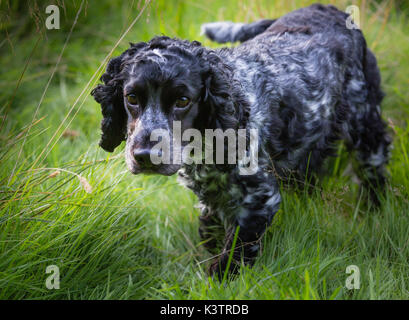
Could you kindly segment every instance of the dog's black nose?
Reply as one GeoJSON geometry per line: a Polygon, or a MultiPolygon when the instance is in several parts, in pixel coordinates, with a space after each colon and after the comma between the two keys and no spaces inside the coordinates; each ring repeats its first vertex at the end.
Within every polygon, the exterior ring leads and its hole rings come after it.
{"type": "Polygon", "coordinates": [[[151,154],[150,150],[144,149],[136,149],[138,150],[134,150],[133,155],[136,162],[142,167],[152,167],[153,165],[153,163],[151,161],[151,154]]]}

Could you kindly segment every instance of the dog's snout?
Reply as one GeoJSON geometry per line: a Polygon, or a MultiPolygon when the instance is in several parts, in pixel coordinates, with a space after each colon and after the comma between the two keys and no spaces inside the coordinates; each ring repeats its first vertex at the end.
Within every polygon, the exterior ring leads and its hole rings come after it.
{"type": "Polygon", "coordinates": [[[151,151],[147,149],[137,149],[135,150],[134,150],[133,154],[135,161],[141,165],[143,167],[149,167],[153,165],[151,161],[151,151]]]}

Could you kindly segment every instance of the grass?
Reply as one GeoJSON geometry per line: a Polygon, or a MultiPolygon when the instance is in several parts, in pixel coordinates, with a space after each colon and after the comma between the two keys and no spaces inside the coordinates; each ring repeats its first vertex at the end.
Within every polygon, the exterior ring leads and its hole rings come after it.
{"type": "MultiPolygon", "coordinates": [[[[205,46],[217,46],[199,35],[200,23],[220,20],[253,21],[259,18],[275,17],[308,4],[312,1],[243,1],[211,0],[204,2],[158,0],[148,4],[135,24],[116,46],[117,42],[142,10],[145,1],[133,1],[126,3],[103,1],[98,2],[61,1],[61,30],[43,29],[44,7],[32,5],[32,14],[22,12],[18,2],[1,2],[1,33],[7,36],[0,43],[2,74],[0,81],[0,113],[2,118],[0,138],[0,299],[409,299],[409,204],[408,200],[409,172],[409,116],[409,60],[408,11],[404,4],[391,1],[354,1],[361,11],[361,25],[369,45],[377,56],[383,79],[383,88],[387,95],[383,104],[384,116],[394,134],[394,149],[389,167],[390,183],[380,212],[367,212],[357,200],[358,187],[347,174],[348,156],[340,149],[340,157],[327,165],[332,174],[321,183],[311,195],[301,191],[283,191],[283,203],[264,239],[262,254],[253,268],[243,268],[239,277],[222,285],[205,274],[210,256],[201,244],[198,235],[198,211],[194,207],[196,200],[191,192],[177,185],[176,179],[157,176],[132,176],[125,167],[121,149],[109,155],[98,148],[100,114],[99,105],[88,95],[104,68],[103,63],[111,51],[116,55],[123,51],[129,42],[145,41],[157,34],[200,40],[205,46]],[[358,291],[345,289],[347,265],[358,265],[361,275],[361,287],[358,291]],[[61,276],[60,290],[50,290],[45,287],[48,265],[58,265],[61,276]],[[70,34],[77,12],[78,18],[70,34]]],[[[344,9],[351,2],[339,0],[331,2],[344,9]]]]}

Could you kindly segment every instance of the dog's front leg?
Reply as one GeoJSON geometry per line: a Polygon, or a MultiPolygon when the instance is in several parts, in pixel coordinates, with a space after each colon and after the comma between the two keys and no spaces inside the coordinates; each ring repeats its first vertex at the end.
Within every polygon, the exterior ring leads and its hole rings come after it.
{"type": "Polygon", "coordinates": [[[266,229],[271,223],[272,219],[279,208],[281,198],[277,184],[272,174],[264,172],[255,176],[247,176],[241,177],[239,182],[242,187],[244,194],[241,200],[241,205],[237,207],[232,225],[227,231],[224,248],[220,256],[214,260],[209,270],[211,274],[217,274],[221,280],[228,264],[230,252],[233,250],[232,260],[228,272],[231,273],[237,273],[241,261],[247,265],[252,265],[260,249],[260,245],[261,239],[266,229]],[[238,236],[236,240],[235,247],[232,249],[233,244],[237,227],[239,227],[238,236]]]}
{"type": "Polygon", "coordinates": [[[204,246],[210,253],[215,254],[217,253],[217,245],[220,244],[218,240],[222,240],[222,235],[219,239],[217,235],[224,234],[222,233],[224,230],[223,225],[220,219],[209,207],[203,206],[201,210],[201,214],[199,218],[199,234],[204,246]]]}

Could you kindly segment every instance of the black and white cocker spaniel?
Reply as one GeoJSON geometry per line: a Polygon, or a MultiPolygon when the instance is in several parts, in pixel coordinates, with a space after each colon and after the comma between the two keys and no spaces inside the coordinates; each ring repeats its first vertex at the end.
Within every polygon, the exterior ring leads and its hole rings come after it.
{"type": "MultiPolygon", "coordinates": [[[[279,179],[306,180],[319,171],[325,158],[336,153],[336,142],[343,140],[350,151],[354,153],[362,186],[372,203],[377,205],[385,185],[385,165],[388,160],[391,140],[381,116],[380,104],[383,96],[380,86],[380,75],[374,54],[368,49],[362,32],[357,28],[347,28],[348,15],[332,6],[316,4],[293,12],[274,20],[263,20],[248,24],[225,22],[203,24],[202,31],[210,39],[221,43],[238,41],[243,43],[233,48],[210,49],[202,46],[199,42],[159,36],[148,42],[133,44],[119,56],[110,60],[98,86],[91,92],[96,101],[101,104],[103,117],[100,146],[111,153],[122,141],[126,141],[125,155],[131,173],[155,173],[170,175],[178,172],[182,182],[198,196],[201,209],[199,233],[208,249],[214,249],[213,226],[219,224],[225,228],[224,248],[210,266],[210,273],[224,274],[235,237],[232,264],[229,271],[236,272],[241,262],[252,265],[260,249],[260,239],[279,208],[280,200],[279,179]],[[233,130],[246,129],[248,141],[250,129],[256,129],[258,163],[257,170],[251,174],[240,174],[240,162],[194,163],[152,163],[152,148],[161,139],[152,139],[152,132],[158,129],[168,132],[172,139],[174,123],[179,123],[180,130],[195,129],[204,134],[207,129],[233,130]]],[[[168,149],[171,161],[176,151],[180,152],[190,141],[182,141],[178,151],[173,143],[168,149]]]]}

